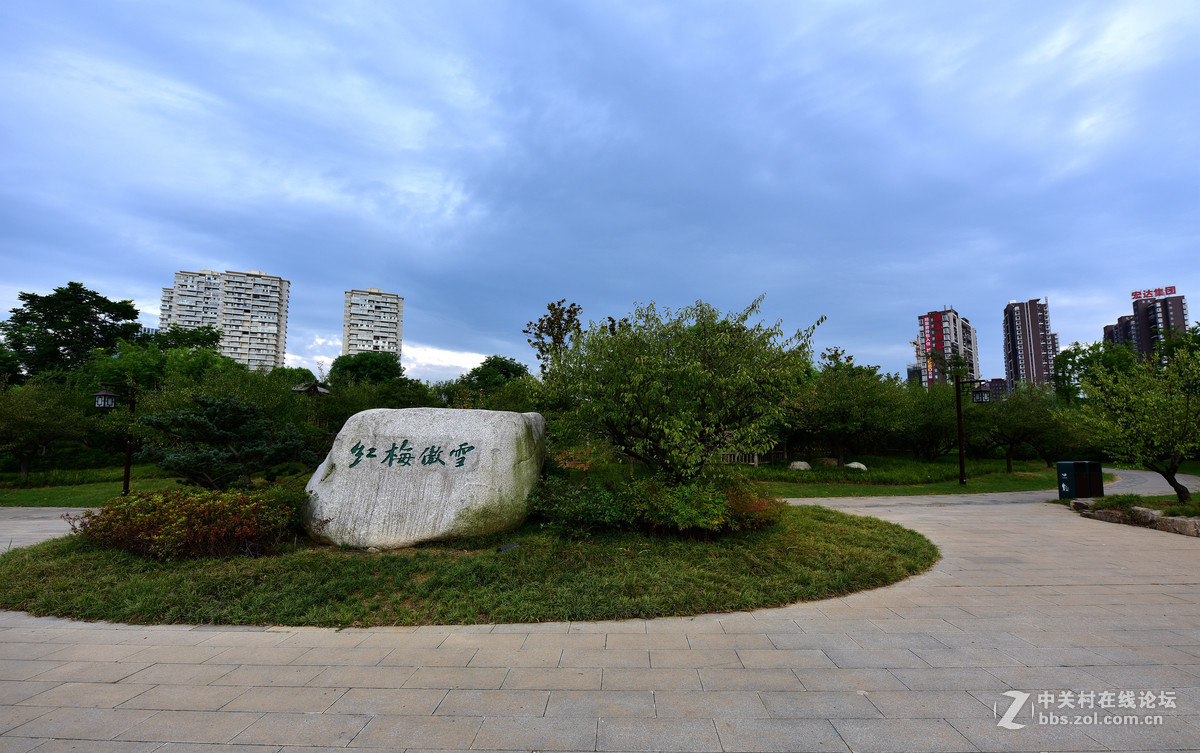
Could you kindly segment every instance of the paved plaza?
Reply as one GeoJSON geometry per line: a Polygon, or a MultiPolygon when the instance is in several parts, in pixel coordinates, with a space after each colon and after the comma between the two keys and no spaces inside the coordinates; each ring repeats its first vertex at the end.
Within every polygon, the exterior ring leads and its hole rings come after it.
{"type": "MultiPolygon", "coordinates": [[[[1200,750],[1200,539],[1080,518],[1063,506],[1044,503],[1053,491],[988,495],[826,499],[820,504],[891,520],[922,532],[941,548],[943,558],[929,572],[885,588],[836,599],[745,613],[619,622],[364,629],[240,628],[221,626],[132,626],[78,622],[0,611],[0,753],[86,751],[100,753],[315,753],[334,750],[741,751],[1029,751],[1200,750]]],[[[67,532],[56,511],[0,508],[0,549],[67,532]]],[[[1125,472],[1108,490],[1160,493],[1167,487],[1153,474],[1125,472]]]]}

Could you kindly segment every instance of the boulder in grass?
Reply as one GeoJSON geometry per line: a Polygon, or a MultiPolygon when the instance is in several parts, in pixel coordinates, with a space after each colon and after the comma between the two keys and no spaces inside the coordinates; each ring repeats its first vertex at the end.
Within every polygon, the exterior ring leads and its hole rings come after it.
{"type": "Polygon", "coordinates": [[[852,468],[857,470],[866,471],[868,470],[866,466],[859,462],[852,462],[845,465],[846,468],[852,468]]]}
{"type": "Polygon", "coordinates": [[[811,466],[808,462],[802,461],[794,461],[789,464],[789,470],[798,471],[811,471],[811,466]]]}
{"type": "Polygon", "coordinates": [[[310,494],[305,524],[312,536],[320,541],[353,548],[386,550],[410,546],[420,542],[508,531],[522,524],[529,511],[528,496],[540,474],[545,455],[545,422],[540,414],[474,410],[414,408],[369,410],[354,415],[344,424],[324,462],[319,466],[306,487],[310,494]]]}

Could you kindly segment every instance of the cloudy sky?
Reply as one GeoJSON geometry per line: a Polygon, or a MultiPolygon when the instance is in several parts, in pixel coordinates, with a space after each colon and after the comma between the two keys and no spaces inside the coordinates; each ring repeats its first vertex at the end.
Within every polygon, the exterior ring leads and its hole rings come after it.
{"type": "Polygon", "coordinates": [[[0,11],[0,317],[17,304],[17,291],[46,292],[75,279],[111,298],[135,300],[147,324],[156,324],[161,291],[177,270],[259,270],[291,280],[288,363],[311,366],[340,354],[342,291],[372,286],[405,296],[404,361],[410,375],[428,379],[455,375],[493,352],[534,363],[521,329],[560,297],[582,304],[586,318],[624,315],[639,301],[680,308],[700,298],[730,311],[765,293],[764,318],[796,331],[825,314],[814,345],[843,347],[863,362],[902,372],[911,355],[919,314],[953,305],[978,328],[984,376],[1003,376],[1001,313],[1008,300],[1048,297],[1052,324],[1064,343],[1098,340],[1103,325],[1130,311],[1131,290],[1174,284],[1200,314],[1200,5],[1191,0],[973,3],[871,0],[750,2],[350,0],[293,3],[136,0],[5,0],[0,11]]]}

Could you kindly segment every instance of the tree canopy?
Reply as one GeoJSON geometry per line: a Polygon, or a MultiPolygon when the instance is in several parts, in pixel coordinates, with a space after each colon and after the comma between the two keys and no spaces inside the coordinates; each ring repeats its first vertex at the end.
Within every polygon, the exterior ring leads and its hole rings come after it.
{"type": "Polygon", "coordinates": [[[402,377],[404,372],[399,355],[386,351],[365,351],[360,353],[337,356],[331,364],[329,374],[329,381],[334,384],[343,384],[359,382],[366,383],[379,383],[402,377]]]}
{"type": "Polygon", "coordinates": [[[551,362],[546,381],[553,398],[566,407],[566,422],[579,433],[606,438],[618,452],[651,465],[676,482],[694,478],[719,451],[755,452],[769,449],[777,439],[772,431],[781,415],[783,400],[807,373],[811,358],[810,340],[814,327],[785,338],[779,324],[767,326],[749,320],[759,312],[761,297],[744,310],[724,315],[703,300],[677,311],[659,309],[652,303],[636,307],[626,327],[592,322],[551,362]]]}
{"type": "Polygon", "coordinates": [[[17,294],[22,305],[12,309],[10,318],[0,323],[0,332],[4,337],[6,345],[16,356],[27,376],[58,370],[73,370],[85,365],[93,350],[99,349],[110,353],[115,351],[120,340],[135,340],[140,329],[137,319],[138,313],[131,300],[113,301],[75,282],[69,282],[66,286],[57,288],[49,295],[24,292],[17,294]]]}
{"type": "Polygon", "coordinates": [[[57,385],[34,382],[18,387],[9,387],[0,380],[0,453],[9,453],[18,460],[22,479],[28,475],[32,458],[45,452],[51,443],[60,440],[81,438],[85,432],[83,415],[57,385]]]}
{"type": "Polygon", "coordinates": [[[583,309],[576,303],[567,304],[566,298],[547,304],[547,313],[534,322],[528,322],[524,334],[528,335],[527,341],[535,351],[541,373],[545,375],[552,361],[567,345],[570,337],[581,332],[580,316],[583,309]]]}

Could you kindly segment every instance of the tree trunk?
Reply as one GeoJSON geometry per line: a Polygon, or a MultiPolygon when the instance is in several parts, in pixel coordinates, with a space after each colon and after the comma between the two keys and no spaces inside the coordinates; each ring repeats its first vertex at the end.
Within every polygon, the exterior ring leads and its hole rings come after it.
{"type": "Polygon", "coordinates": [[[1006,472],[1009,474],[1013,473],[1013,451],[1011,445],[1006,450],[1006,472]]]}
{"type": "Polygon", "coordinates": [[[21,456],[19,459],[20,476],[23,481],[27,479],[30,469],[30,460],[28,456],[21,456]]]}
{"type": "Polygon", "coordinates": [[[1190,492],[1185,485],[1181,484],[1176,478],[1176,474],[1173,470],[1167,471],[1158,471],[1165,478],[1176,494],[1180,505],[1187,505],[1191,503],[1191,496],[1190,492]]]}

